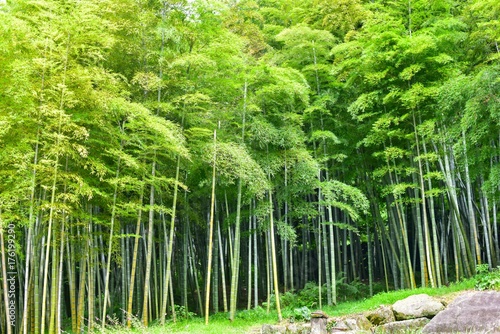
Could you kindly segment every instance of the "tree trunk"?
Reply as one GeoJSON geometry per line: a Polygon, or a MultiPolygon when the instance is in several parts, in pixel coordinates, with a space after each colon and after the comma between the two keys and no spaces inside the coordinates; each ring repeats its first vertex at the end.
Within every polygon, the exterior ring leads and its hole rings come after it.
{"type": "Polygon", "coordinates": [[[116,178],[116,182],[114,187],[112,207],[110,227],[108,246],[107,259],[105,279],[104,286],[104,297],[102,310],[101,327],[104,332],[106,322],[106,312],[107,304],[109,296],[109,279],[111,267],[111,263],[112,245],[114,234],[114,227],[116,210],[116,206],[118,187],[118,178],[120,174],[120,157],[117,162],[117,166],[115,178],[116,178]]]}
{"type": "Polygon", "coordinates": [[[213,139],[214,145],[213,161],[212,180],[212,191],[211,195],[210,216],[209,226],[208,247],[208,261],[206,275],[205,302],[205,324],[208,325],[209,319],[209,309],[210,291],[210,287],[212,268],[212,261],[213,229],[215,201],[215,194],[216,172],[216,160],[217,156],[216,135],[216,130],[214,130],[214,135],[213,139]]]}
{"type": "MultiPolygon", "coordinates": [[[[146,268],[144,283],[144,294],[143,303],[142,322],[145,327],[149,326],[148,325],[148,309],[150,290],[150,278],[152,255],[152,251],[154,247],[154,215],[155,193],[154,180],[156,172],[156,161],[153,161],[152,165],[150,190],[149,209],[148,221],[147,240],[146,268]]],[[[156,153],[154,158],[156,158],[156,153]]]]}
{"type": "MultiPolygon", "coordinates": [[[[229,317],[230,321],[234,321],[237,306],[238,290],[239,269],[240,261],[240,233],[242,192],[242,181],[240,176],[237,183],[237,204],[236,211],[234,244],[233,247],[234,249],[231,270],[232,268],[231,279],[230,304],[230,312],[229,317]]],[[[242,128],[242,143],[244,143],[245,135],[245,122],[247,103],[247,83],[246,80],[244,86],[242,128]]]]}
{"type": "Polygon", "coordinates": [[[270,189],[268,195],[269,195],[270,213],[270,237],[271,247],[272,267],[273,275],[274,289],[276,304],[276,309],[278,313],[278,320],[282,322],[282,318],[280,302],[279,288],[278,277],[278,271],[276,258],[275,235],[274,228],[273,209],[272,192],[270,189]]]}
{"type": "MultiPolygon", "coordinates": [[[[258,260],[257,253],[258,255],[257,249],[258,251],[257,242],[257,219],[255,215],[253,218],[253,227],[254,231],[253,236],[254,240],[253,244],[254,250],[254,308],[258,308],[258,260]]],[[[255,198],[253,201],[254,208],[255,210],[255,198]]]]}
{"type": "Polygon", "coordinates": [[[220,223],[218,222],[217,221],[218,235],[219,251],[221,267],[222,288],[223,296],[223,308],[224,312],[228,311],[226,282],[225,267],[223,249],[222,238],[220,228],[220,223]]]}
{"type": "Polygon", "coordinates": [[[132,312],[134,294],[135,280],[136,275],[139,244],[141,223],[142,217],[143,188],[140,192],[140,197],[138,203],[139,207],[138,212],[135,232],[134,241],[133,256],[130,277],[128,298],[127,309],[126,313],[127,319],[127,327],[130,328],[133,315],[133,310],[132,312]]]}
{"type": "Polygon", "coordinates": [[[173,246],[174,240],[176,212],[177,204],[178,187],[180,170],[180,155],[177,156],[176,172],[173,199],[171,220],[169,236],[168,244],[167,257],[166,275],[165,284],[163,292],[164,293],[162,301],[162,308],[160,319],[160,323],[163,325],[165,321],[165,317],[167,305],[168,287],[170,281],[171,275],[171,269],[173,246]]]}
{"type": "Polygon", "coordinates": [[[477,228],[476,216],[474,212],[473,200],[472,195],[472,187],[471,183],[468,163],[467,148],[466,143],[465,132],[466,131],[462,130],[462,140],[464,148],[464,156],[465,162],[464,162],[466,190],[467,194],[467,210],[468,218],[471,230],[470,229],[472,248],[472,256],[475,261],[474,268],[476,264],[481,264],[481,253],[478,235],[477,228]]]}
{"type": "MultiPolygon", "coordinates": [[[[5,255],[5,245],[4,238],[3,227],[0,227],[0,247],[1,257],[2,277],[3,285],[2,283],[4,302],[5,307],[6,325],[6,334],[12,334],[12,328],[15,324],[10,318],[8,305],[10,305],[9,300],[9,280],[7,274],[7,263],[5,255]]],[[[1,218],[1,210],[0,213],[0,226],[4,225],[1,218]]]]}

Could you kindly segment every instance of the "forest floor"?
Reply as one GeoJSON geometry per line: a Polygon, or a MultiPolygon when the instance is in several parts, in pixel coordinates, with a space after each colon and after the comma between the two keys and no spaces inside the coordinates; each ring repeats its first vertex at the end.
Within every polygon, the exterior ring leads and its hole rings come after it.
{"type": "MultiPolygon", "coordinates": [[[[278,317],[275,309],[268,312],[262,308],[257,309],[247,310],[238,312],[234,321],[230,322],[227,317],[227,313],[222,313],[216,314],[210,317],[209,325],[205,325],[204,319],[200,317],[194,317],[174,322],[169,322],[165,326],[153,325],[147,328],[137,328],[129,330],[116,328],[105,331],[110,334],[133,333],[145,333],[150,334],[171,333],[188,334],[192,333],[209,334],[233,334],[260,333],[263,324],[278,324],[278,317]]],[[[327,306],[323,307],[323,311],[330,316],[341,316],[359,313],[375,309],[381,305],[390,305],[409,296],[423,293],[437,297],[447,303],[449,303],[459,295],[469,290],[473,290],[476,282],[474,279],[469,279],[438,288],[419,288],[411,290],[402,290],[386,292],[377,294],[372,297],[357,301],[341,302],[336,306],[327,306]]],[[[294,316],[296,308],[289,307],[282,310],[283,322],[288,322],[294,316]]],[[[311,311],[317,310],[313,308],[311,311]]]]}

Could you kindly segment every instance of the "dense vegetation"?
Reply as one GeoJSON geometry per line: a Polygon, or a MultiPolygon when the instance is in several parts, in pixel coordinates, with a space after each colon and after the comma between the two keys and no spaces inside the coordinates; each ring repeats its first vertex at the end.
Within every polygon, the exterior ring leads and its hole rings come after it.
{"type": "Polygon", "coordinates": [[[75,333],[118,322],[129,327],[139,318],[142,326],[192,313],[202,316],[225,311],[234,321],[237,309],[273,306],[281,319],[281,303],[314,290],[317,308],[383,290],[437,287],[474,275],[477,265],[484,272],[499,266],[500,256],[497,214],[500,182],[500,3],[495,0],[407,0],[241,0],[158,1],[144,0],[12,0],[0,2],[0,230],[2,296],[0,329],[1,333],[55,333],[64,328],[75,333]]]}

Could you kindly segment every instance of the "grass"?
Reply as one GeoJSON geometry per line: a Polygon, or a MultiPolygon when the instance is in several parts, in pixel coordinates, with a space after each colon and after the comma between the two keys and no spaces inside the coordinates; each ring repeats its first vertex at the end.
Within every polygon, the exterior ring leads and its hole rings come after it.
{"type": "Polygon", "coordinates": [[[261,325],[275,323],[277,318],[277,313],[274,311],[266,314],[264,310],[265,315],[258,318],[252,316],[252,318],[244,318],[238,317],[232,322],[229,321],[226,314],[219,314],[211,316],[209,324],[205,325],[204,319],[200,317],[196,317],[175,322],[168,321],[164,326],[158,324],[154,324],[147,328],[143,327],[139,325],[135,328],[129,329],[123,327],[107,328],[103,334],[114,334],[137,333],[149,334],[172,333],[176,333],[180,334],[187,333],[224,334],[250,333],[254,330],[260,329],[261,325]]]}
{"type": "MultiPolygon", "coordinates": [[[[231,334],[259,332],[259,330],[263,324],[273,324],[277,323],[277,311],[270,311],[269,315],[264,308],[258,308],[247,311],[239,311],[234,321],[230,323],[227,313],[220,313],[211,316],[209,324],[205,325],[203,318],[195,317],[188,319],[184,319],[175,323],[169,321],[164,327],[157,324],[146,328],[139,326],[131,330],[121,327],[106,329],[105,333],[113,334],[132,333],[157,334],[164,333],[180,333],[231,334]]],[[[375,309],[382,305],[388,305],[412,295],[425,293],[431,296],[440,297],[453,294],[461,291],[474,289],[476,283],[476,279],[469,279],[438,288],[419,288],[411,290],[402,290],[380,293],[372,297],[360,301],[346,302],[340,302],[336,307],[323,307],[323,310],[330,316],[339,316],[362,312],[375,309]]],[[[283,319],[289,319],[293,317],[295,308],[290,307],[283,310],[283,319]]]]}

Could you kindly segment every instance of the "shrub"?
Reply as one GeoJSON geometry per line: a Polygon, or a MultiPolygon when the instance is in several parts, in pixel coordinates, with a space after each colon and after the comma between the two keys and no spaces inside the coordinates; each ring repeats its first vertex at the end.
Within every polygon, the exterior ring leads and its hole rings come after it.
{"type": "MultiPolygon", "coordinates": [[[[319,297],[319,288],[317,283],[313,282],[307,282],[303,289],[299,291],[297,300],[298,302],[296,306],[298,307],[305,306],[312,308],[318,305],[319,297]]],[[[325,300],[327,291],[325,283],[322,287],[322,299],[325,300]]]]}
{"type": "MultiPolygon", "coordinates": [[[[286,292],[280,295],[280,302],[282,307],[285,308],[291,307],[295,307],[299,306],[298,303],[297,298],[298,300],[298,295],[293,291],[286,291],[286,292]]],[[[271,305],[273,306],[275,303],[275,295],[273,294],[271,298],[271,305]]]]}
{"type": "Polygon", "coordinates": [[[177,320],[186,320],[191,319],[196,316],[196,314],[187,310],[186,310],[185,306],[177,305],[174,306],[177,320]]]}
{"type": "Polygon", "coordinates": [[[483,264],[476,266],[476,272],[475,281],[476,279],[475,288],[480,291],[485,290],[493,289],[496,290],[500,290],[500,267],[490,270],[488,264],[483,264]]]}
{"type": "Polygon", "coordinates": [[[258,307],[248,310],[244,310],[236,313],[236,317],[240,319],[251,321],[256,321],[259,319],[264,318],[268,316],[266,310],[259,306],[258,307]]]}
{"type": "Polygon", "coordinates": [[[297,308],[294,309],[294,311],[293,320],[300,321],[309,321],[311,318],[311,312],[308,307],[304,306],[303,307],[297,308]]]}
{"type": "MultiPolygon", "coordinates": [[[[283,309],[287,308],[292,309],[304,307],[312,308],[318,305],[318,301],[319,289],[316,282],[307,282],[303,289],[297,292],[293,291],[288,291],[280,295],[280,304],[283,309]]],[[[270,299],[270,307],[275,308],[276,304],[275,300],[275,295],[273,294],[270,299]]],[[[323,300],[326,300],[326,285],[323,285],[322,292],[323,300]]],[[[264,303],[262,304],[265,306],[268,304],[264,303]]]]}
{"type": "MultiPolygon", "coordinates": [[[[287,291],[280,295],[280,305],[283,310],[288,310],[292,318],[295,317],[295,310],[305,307],[311,309],[319,307],[319,288],[316,282],[309,282],[305,284],[304,288],[298,291],[287,291]]],[[[345,278],[341,272],[337,278],[337,302],[354,301],[369,297],[369,286],[363,282],[357,279],[349,283],[345,283],[345,278]]],[[[322,284],[322,297],[323,305],[326,305],[327,301],[327,284],[322,284]]],[[[373,286],[374,294],[384,291],[384,284],[377,282],[373,286]]],[[[276,304],[275,294],[273,294],[270,299],[270,308],[275,310],[276,304]]],[[[266,307],[268,303],[264,302],[262,306],[266,307]]]]}

